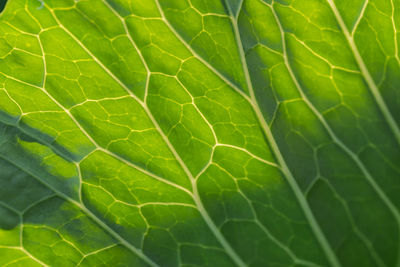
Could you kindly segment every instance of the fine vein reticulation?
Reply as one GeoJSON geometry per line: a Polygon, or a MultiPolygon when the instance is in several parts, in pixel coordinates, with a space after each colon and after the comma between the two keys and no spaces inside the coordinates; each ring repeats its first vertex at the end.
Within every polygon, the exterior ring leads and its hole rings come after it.
{"type": "Polygon", "coordinates": [[[99,265],[152,266],[400,266],[400,186],[398,161],[400,157],[399,103],[400,69],[398,31],[400,2],[396,0],[220,0],[107,0],[23,1],[9,0],[0,20],[0,265],[53,266],[95,266],[99,265]]]}

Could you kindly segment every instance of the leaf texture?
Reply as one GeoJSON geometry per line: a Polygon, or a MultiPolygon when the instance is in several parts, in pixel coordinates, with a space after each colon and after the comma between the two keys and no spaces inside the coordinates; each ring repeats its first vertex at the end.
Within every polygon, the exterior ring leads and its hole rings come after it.
{"type": "Polygon", "coordinates": [[[0,266],[226,266],[349,266],[400,266],[400,165],[400,55],[400,0],[34,0],[9,0],[0,17],[0,266]]]}

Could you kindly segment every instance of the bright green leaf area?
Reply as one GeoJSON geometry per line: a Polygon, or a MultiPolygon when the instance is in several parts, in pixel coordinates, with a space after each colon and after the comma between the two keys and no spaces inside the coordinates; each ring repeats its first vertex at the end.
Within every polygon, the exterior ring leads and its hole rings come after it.
{"type": "Polygon", "coordinates": [[[400,267],[400,0],[19,0],[9,0],[0,17],[0,266],[205,266],[340,267],[400,267]]]}

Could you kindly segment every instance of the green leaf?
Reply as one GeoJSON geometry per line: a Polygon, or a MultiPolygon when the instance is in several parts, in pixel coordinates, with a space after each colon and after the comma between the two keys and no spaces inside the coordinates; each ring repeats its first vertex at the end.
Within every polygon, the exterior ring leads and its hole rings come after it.
{"type": "Polygon", "coordinates": [[[363,266],[400,266],[400,128],[400,0],[40,0],[9,0],[0,17],[0,266],[303,266],[363,266]]]}

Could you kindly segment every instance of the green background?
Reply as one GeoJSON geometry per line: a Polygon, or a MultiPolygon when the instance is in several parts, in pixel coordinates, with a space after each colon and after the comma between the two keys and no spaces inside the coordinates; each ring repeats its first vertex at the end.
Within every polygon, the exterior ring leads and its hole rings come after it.
{"type": "Polygon", "coordinates": [[[0,19],[0,265],[17,266],[312,266],[400,266],[400,194],[400,129],[400,59],[399,54],[400,0],[225,0],[78,0],[10,0],[0,19]]]}

